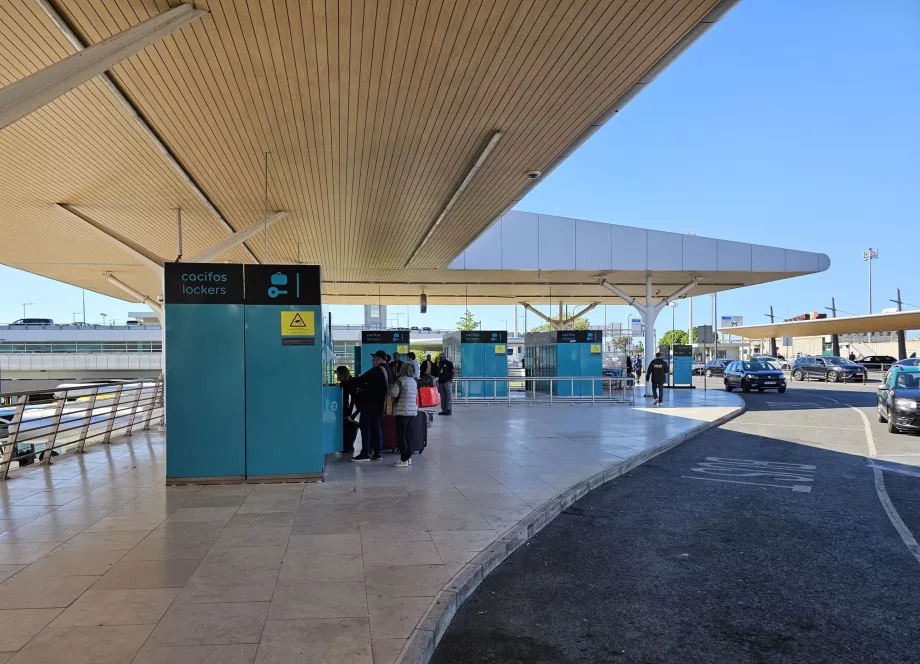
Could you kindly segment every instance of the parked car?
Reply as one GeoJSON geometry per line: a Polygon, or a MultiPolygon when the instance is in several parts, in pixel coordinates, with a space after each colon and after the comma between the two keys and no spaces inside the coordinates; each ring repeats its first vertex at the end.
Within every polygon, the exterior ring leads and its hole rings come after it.
{"type": "Polygon", "coordinates": [[[432,332],[432,328],[430,327],[422,327],[421,330],[421,332],[432,332]]]}
{"type": "Polygon", "coordinates": [[[867,382],[867,370],[864,366],[853,363],[846,359],[836,356],[823,356],[819,357],[807,356],[800,356],[795,359],[792,370],[792,379],[799,381],[810,379],[818,379],[830,382],[859,380],[863,382],[867,382]]]}
{"type": "Polygon", "coordinates": [[[717,360],[710,360],[706,365],[705,375],[708,377],[712,377],[715,375],[723,375],[725,367],[730,363],[730,360],[722,359],[717,360]]]}
{"type": "Polygon", "coordinates": [[[705,371],[706,367],[705,363],[693,361],[692,364],[692,373],[695,375],[702,375],[705,371]]]}
{"type": "Polygon", "coordinates": [[[786,390],[786,381],[784,373],[765,361],[733,361],[724,369],[724,383],[726,391],[730,392],[737,387],[746,393],[755,388],[761,393],[766,389],[774,389],[783,394],[786,390]]]}
{"type": "Polygon", "coordinates": [[[410,331],[420,331],[419,327],[415,326],[411,326],[413,327],[410,327],[410,331]]]}
{"type": "Polygon", "coordinates": [[[889,433],[898,433],[903,430],[920,431],[920,367],[914,366],[897,366],[891,369],[878,389],[877,398],[878,420],[883,423],[887,423],[889,433]]]}
{"type": "Polygon", "coordinates": [[[143,323],[139,320],[135,319],[129,319],[125,322],[126,326],[141,326],[142,324],[143,323]]]}
{"type": "Polygon", "coordinates": [[[863,366],[867,369],[880,370],[886,370],[896,363],[897,359],[891,356],[866,356],[855,361],[857,363],[863,366]]]}
{"type": "Polygon", "coordinates": [[[781,370],[791,370],[792,366],[790,362],[784,359],[763,354],[756,354],[752,356],[752,360],[757,361],[764,361],[774,365],[781,370]]]}
{"type": "Polygon", "coordinates": [[[52,319],[48,318],[22,318],[24,319],[19,319],[10,324],[12,325],[53,325],[54,323],[52,319]]]}
{"type": "Polygon", "coordinates": [[[920,358],[910,358],[896,362],[894,366],[920,366],[920,358]]]}

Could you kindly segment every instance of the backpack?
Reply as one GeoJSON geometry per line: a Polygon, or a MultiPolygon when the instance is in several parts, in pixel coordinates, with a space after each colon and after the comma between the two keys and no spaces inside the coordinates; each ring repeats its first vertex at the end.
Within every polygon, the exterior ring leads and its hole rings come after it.
{"type": "Polygon", "coordinates": [[[389,388],[391,384],[389,372],[385,365],[379,365],[384,372],[387,389],[385,395],[383,414],[385,416],[392,416],[393,414],[394,399],[389,392],[389,388]]]}

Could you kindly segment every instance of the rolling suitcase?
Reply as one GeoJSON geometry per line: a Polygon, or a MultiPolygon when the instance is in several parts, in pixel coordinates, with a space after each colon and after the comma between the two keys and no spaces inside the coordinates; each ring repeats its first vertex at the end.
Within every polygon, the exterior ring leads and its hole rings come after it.
{"type": "Polygon", "coordinates": [[[384,451],[395,452],[399,450],[396,444],[396,437],[395,418],[391,415],[385,415],[381,417],[382,439],[382,448],[384,451]]]}
{"type": "Polygon", "coordinates": [[[421,408],[431,408],[440,405],[440,398],[436,387],[419,387],[418,390],[417,405],[421,408]]]}
{"type": "Polygon", "coordinates": [[[413,453],[422,453],[427,445],[428,419],[428,414],[420,411],[412,420],[410,424],[411,447],[413,453]]]}

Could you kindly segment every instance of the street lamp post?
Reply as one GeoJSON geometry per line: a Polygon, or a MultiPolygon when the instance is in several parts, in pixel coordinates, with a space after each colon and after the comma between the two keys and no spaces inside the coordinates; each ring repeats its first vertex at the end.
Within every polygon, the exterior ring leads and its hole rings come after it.
{"type": "Polygon", "coordinates": [[[103,313],[100,314],[103,320],[103,326],[105,325],[105,321],[107,314],[103,313]]]}
{"type": "Polygon", "coordinates": [[[879,258],[879,254],[878,249],[870,248],[862,252],[862,260],[868,262],[868,279],[869,277],[868,286],[868,303],[869,309],[868,313],[871,315],[873,310],[872,305],[872,261],[879,258]]]}
{"type": "Polygon", "coordinates": [[[508,326],[508,320],[506,319],[498,319],[505,324],[505,329],[507,332],[508,326]]]}
{"type": "Polygon", "coordinates": [[[28,302],[24,302],[23,304],[22,302],[23,312],[23,319],[27,318],[26,317],[26,306],[30,306],[34,303],[28,302]]]}

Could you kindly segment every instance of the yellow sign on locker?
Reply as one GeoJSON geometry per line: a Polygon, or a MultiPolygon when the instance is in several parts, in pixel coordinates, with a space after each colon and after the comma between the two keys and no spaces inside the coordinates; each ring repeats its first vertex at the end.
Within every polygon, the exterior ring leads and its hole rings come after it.
{"type": "Polygon", "coordinates": [[[315,336],[314,317],[314,312],[310,311],[281,311],[281,336],[315,336]]]}
{"type": "Polygon", "coordinates": [[[601,344],[591,344],[590,349],[591,354],[600,354],[601,352],[601,344]]]}
{"type": "Polygon", "coordinates": [[[407,345],[398,345],[396,351],[398,353],[403,354],[407,354],[409,351],[409,346],[407,345]]]}
{"type": "Polygon", "coordinates": [[[505,355],[507,350],[505,345],[495,345],[495,354],[498,355],[505,355]]]}

